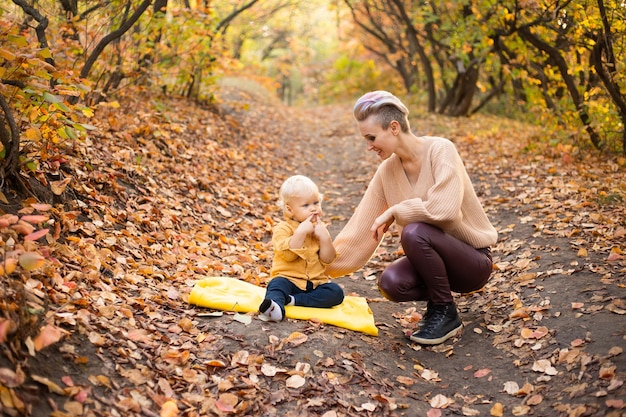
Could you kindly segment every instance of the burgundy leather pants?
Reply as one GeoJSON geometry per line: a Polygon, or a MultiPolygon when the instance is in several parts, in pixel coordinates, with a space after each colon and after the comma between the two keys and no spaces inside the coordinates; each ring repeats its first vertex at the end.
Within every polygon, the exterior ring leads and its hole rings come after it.
{"type": "Polygon", "coordinates": [[[405,256],[390,263],[379,277],[378,286],[381,293],[384,297],[395,302],[431,300],[435,305],[453,302],[452,291],[459,293],[467,293],[480,289],[487,283],[492,271],[492,263],[491,254],[488,248],[476,249],[435,227],[425,223],[413,223],[404,227],[401,236],[401,244],[404,250],[405,256]]]}

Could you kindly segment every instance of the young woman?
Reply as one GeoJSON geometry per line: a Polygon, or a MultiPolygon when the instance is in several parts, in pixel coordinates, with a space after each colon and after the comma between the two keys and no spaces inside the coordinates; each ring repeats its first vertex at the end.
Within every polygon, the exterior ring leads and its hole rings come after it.
{"type": "Polygon", "coordinates": [[[408,108],[396,97],[387,91],[374,91],[363,95],[355,104],[353,111],[361,136],[365,139],[368,149],[377,153],[383,162],[379,166],[354,214],[333,242],[338,256],[326,269],[331,278],[346,275],[363,267],[374,253],[384,234],[394,222],[402,227],[401,244],[405,255],[388,265],[378,279],[378,287],[383,296],[393,301],[427,301],[427,310],[420,327],[409,338],[420,344],[432,345],[441,343],[461,332],[462,323],[458,315],[452,292],[465,293],[480,289],[486,284],[492,271],[490,247],[497,242],[497,232],[488,219],[472,185],[463,163],[453,143],[446,138],[417,136],[411,132],[408,117],[408,108]]]}

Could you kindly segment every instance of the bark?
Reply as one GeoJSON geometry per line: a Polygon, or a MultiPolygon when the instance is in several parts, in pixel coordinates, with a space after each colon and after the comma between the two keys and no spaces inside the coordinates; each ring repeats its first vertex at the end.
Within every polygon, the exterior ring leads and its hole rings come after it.
{"type": "Polygon", "coordinates": [[[518,30],[520,36],[539,50],[547,54],[557,67],[566,85],[569,95],[577,109],[578,115],[588,134],[593,145],[598,149],[603,149],[603,144],[600,137],[591,124],[591,119],[585,107],[584,103],[575,83],[574,79],[570,73],[567,63],[559,51],[559,50],[542,40],[532,33],[529,27],[523,27],[518,30]]]}
{"type": "Polygon", "coordinates": [[[3,179],[14,174],[17,170],[20,135],[19,129],[13,115],[10,107],[3,96],[0,94],[0,109],[2,110],[3,116],[0,122],[0,139],[5,149],[5,157],[2,162],[1,170],[0,174],[3,179]]]}
{"type": "MultiPolygon", "coordinates": [[[[131,28],[152,3],[152,0],[143,0],[143,1],[128,20],[124,21],[117,29],[103,37],[94,49],[88,58],[80,73],[80,78],[87,78],[93,66],[106,47],[112,42],[118,39],[131,28]]],[[[22,0],[13,0],[17,2],[22,0]]]]}

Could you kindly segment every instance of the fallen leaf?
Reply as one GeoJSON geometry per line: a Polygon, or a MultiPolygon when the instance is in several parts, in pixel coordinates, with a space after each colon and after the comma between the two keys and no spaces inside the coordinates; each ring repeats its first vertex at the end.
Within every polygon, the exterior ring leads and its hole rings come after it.
{"type": "Polygon", "coordinates": [[[432,408],[427,411],[427,417],[441,417],[442,415],[442,413],[440,409],[432,408]]]}
{"type": "Polygon", "coordinates": [[[285,340],[285,341],[294,347],[304,343],[308,340],[308,336],[307,335],[300,332],[292,332],[285,340]]]}
{"type": "Polygon", "coordinates": [[[491,373],[491,370],[487,368],[483,368],[474,372],[473,376],[476,378],[481,378],[491,373]]]}
{"type": "Polygon", "coordinates": [[[502,404],[498,402],[497,402],[491,407],[490,411],[490,415],[494,417],[502,417],[504,412],[504,409],[502,404]]]}
{"type": "Polygon", "coordinates": [[[45,262],[45,258],[40,254],[36,252],[25,252],[19,256],[18,262],[21,267],[26,271],[33,271],[42,267],[45,262]]]}
{"type": "Polygon", "coordinates": [[[239,400],[236,394],[229,393],[221,393],[215,404],[220,411],[229,413],[234,411],[237,404],[239,400]]]}
{"type": "Polygon", "coordinates": [[[50,188],[52,192],[56,195],[62,195],[65,190],[72,179],[73,178],[69,177],[62,180],[56,181],[51,181],[50,184],[50,188]]]}
{"type": "Polygon", "coordinates": [[[296,389],[301,387],[305,384],[306,380],[305,378],[301,376],[296,374],[289,377],[286,381],[286,385],[288,388],[292,388],[296,389]]]}
{"type": "Polygon", "coordinates": [[[554,368],[549,360],[545,359],[541,359],[534,362],[532,368],[533,371],[540,372],[544,373],[548,375],[557,375],[558,371],[554,368]]]}
{"type": "Polygon", "coordinates": [[[22,385],[25,381],[26,377],[24,373],[19,366],[18,366],[14,372],[12,369],[6,368],[0,368],[0,383],[6,387],[10,388],[14,388],[22,385]]]}
{"type": "Polygon", "coordinates": [[[45,325],[40,331],[33,341],[35,350],[39,351],[59,341],[63,336],[66,332],[52,325],[45,325]]]}
{"type": "Polygon", "coordinates": [[[63,395],[65,394],[64,390],[58,385],[49,379],[47,378],[36,375],[31,375],[31,378],[36,381],[46,386],[47,386],[49,391],[56,394],[63,395]]]}
{"type": "Polygon", "coordinates": [[[442,394],[438,394],[430,400],[430,406],[434,408],[442,409],[447,407],[455,401],[451,400],[444,395],[442,394]]]}

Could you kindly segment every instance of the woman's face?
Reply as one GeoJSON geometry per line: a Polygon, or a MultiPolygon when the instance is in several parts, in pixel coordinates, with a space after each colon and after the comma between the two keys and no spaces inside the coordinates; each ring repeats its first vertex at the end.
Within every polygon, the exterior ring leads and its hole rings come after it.
{"type": "Polygon", "coordinates": [[[368,151],[373,151],[383,160],[389,158],[394,152],[397,142],[397,134],[394,134],[395,130],[399,130],[397,122],[393,122],[385,131],[376,119],[375,115],[372,115],[363,121],[358,122],[358,127],[361,135],[366,141],[368,151]]]}

